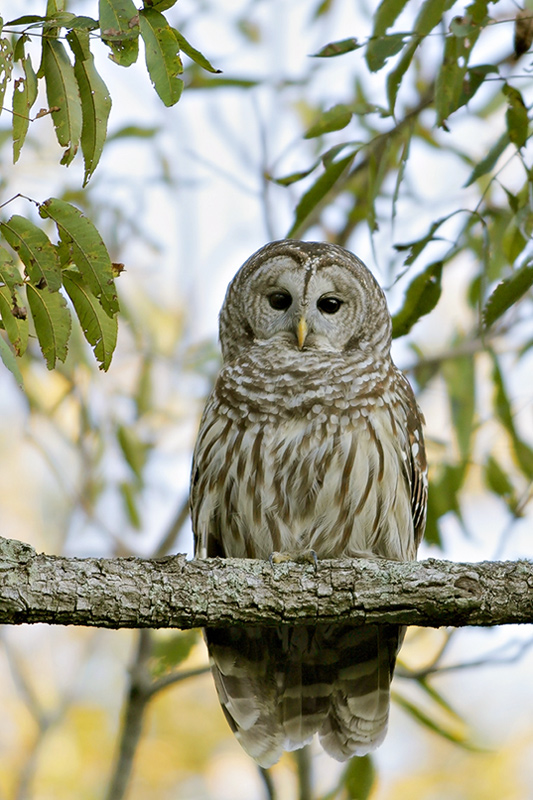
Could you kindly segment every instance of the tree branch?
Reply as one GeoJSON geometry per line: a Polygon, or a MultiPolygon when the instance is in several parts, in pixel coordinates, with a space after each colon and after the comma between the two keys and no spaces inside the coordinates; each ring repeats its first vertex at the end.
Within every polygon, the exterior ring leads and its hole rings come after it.
{"type": "Polygon", "coordinates": [[[356,623],[393,623],[431,626],[495,625],[533,622],[533,561],[462,563],[433,560],[405,563],[382,560],[351,559],[318,561],[318,565],[291,563],[271,564],[267,561],[240,559],[211,559],[189,562],[183,554],[151,560],[137,558],[79,559],[37,554],[31,546],[5,538],[0,541],[0,624],[44,623],[119,628],[184,628],[231,625],[329,622],[349,619],[356,623]]]}

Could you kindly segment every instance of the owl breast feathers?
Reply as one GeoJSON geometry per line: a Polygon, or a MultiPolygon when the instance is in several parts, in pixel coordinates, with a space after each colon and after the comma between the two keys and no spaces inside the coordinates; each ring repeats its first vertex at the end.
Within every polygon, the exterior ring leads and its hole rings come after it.
{"type": "MultiPolygon", "coordinates": [[[[318,558],[371,557],[413,560],[424,530],[427,495],[426,468],[421,416],[410,386],[391,360],[391,319],[382,290],[368,269],[353,254],[336,245],[287,240],[268,244],[247,261],[230,284],[220,316],[220,337],[224,363],[202,417],[193,461],[191,507],[197,557],[213,556],[267,558],[274,550],[295,554],[314,550],[318,558]]],[[[384,740],[388,718],[390,681],[404,630],[396,626],[355,626],[341,623],[332,625],[230,628],[205,631],[214,679],[223,711],[244,749],[264,767],[276,762],[283,751],[302,747],[317,732],[326,751],[339,760],[369,752],[384,740]]]]}

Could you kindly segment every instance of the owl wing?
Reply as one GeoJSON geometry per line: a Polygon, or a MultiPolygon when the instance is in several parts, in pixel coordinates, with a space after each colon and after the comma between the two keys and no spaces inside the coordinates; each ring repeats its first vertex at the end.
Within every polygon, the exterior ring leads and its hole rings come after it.
{"type": "Polygon", "coordinates": [[[416,402],[411,386],[402,373],[398,372],[398,377],[403,387],[406,399],[405,408],[407,434],[409,451],[408,460],[410,467],[410,476],[411,504],[415,543],[417,549],[425,532],[428,493],[427,470],[427,464],[422,427],[424,423],[424,417],[416,402]]]}
{"type": "Polygon", "coordinates": [[[211,506],[205,502],[207,494],[220,494],[220,486],[213,485],[213,474],[218,474],[222,483],[225,476],[224,459],[231,456],[227,451],[227,440],[232,424],[218,414],[218,402],[215,388],[208,400],[201,419],[192,463],[189,502],[192,525],[194,535],[195,557],[200,558],[225,556],[220,527],[220,522],[216,502],[211,506]],[[207,465],[213,465],[209,472],[207,465]]]}

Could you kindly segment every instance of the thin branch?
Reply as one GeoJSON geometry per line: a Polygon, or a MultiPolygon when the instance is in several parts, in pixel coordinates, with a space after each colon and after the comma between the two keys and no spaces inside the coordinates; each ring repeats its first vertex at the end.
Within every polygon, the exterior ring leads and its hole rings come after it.
{"type": "Polygon", "coordinates": [[[307,745],[294,753],[297,766],[299,789],[299,800],[312,800],[312,790],[311,759],[310,746],[307,745]]]}
{"type": "Polygon", "coordinates": [[[133,664],[130,669],[130,681],[123,716],[119,745],[107,793],[106,800],[123,800],[131,780],[135,756],[140,740],[147,706],[156,693],[177,683],[208,672],[209,666],[172,673],[154,681],[150,672],[149,663],[153,650],[153,638],[150,630],[140,630],[138,644],[133,664]]]}
{"type": "Polygon", "coordinates": [[[269,769],[259,767],[258,769],[266,791],[267,800],[276,800],[276,795],[275,786],[269,769]]]}
{"type": "Polygon", "coordinates": [[[159,557],[166,556],[172,548],[176,541],[178,536],[186,522],[189,514],[189,501],[188,495],[178,508],[176,513],[167,530],[156,549],[152,557],[159,557]]]}
{"type": "Polygon", "coordinates": [[[126,703],[118,751],[106,798],[106,800],[122,800],[127,790],[132,772],[134,758],[140,739],[146,705],[150,696],[146,686],[149,680],[148,663],[152,650],[151,632],[143,629],[139,634],[137,652],[131,670],[131,675],[128,696],[126,703]]]}
{"type": "Polygon", "coordinates": [[[477,668],[487,666],[491,667],[516,663],[524,656],[527,651],[533,647],[533,639],[529,639],[524,642],[509,642],[493,651],[489,652],[483,657],[478,659],[447,665],[440,666],[436,663],[433,663],[427,667],[410,671],[406,667],[396,671],[397,677],[419,680],[433,674],[438,674],[477,668]],[[505,655],[498,655],[503,650],[507,650],[512,646],[516,647],[515,652],[505,655]]]}
{"type": "Polygon", "coordinates": [[[168,674],[154,681],[149,688],[149,695],[152,696],[161,691],[175,684],[191,678],[203,675],[210,671],[209,665],[205,665],[194,669],[180,671],[168,674]]]}

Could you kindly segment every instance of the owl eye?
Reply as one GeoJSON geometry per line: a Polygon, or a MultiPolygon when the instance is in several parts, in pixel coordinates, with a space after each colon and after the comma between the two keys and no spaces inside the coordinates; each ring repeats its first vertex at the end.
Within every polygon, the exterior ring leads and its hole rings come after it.
{"type": "Polygon", "coordinates": [[[331,315],[337,313],[341,306],[343,301],[338,298],[330,296],[322,296],[317,302],[317,308],[322,312],[326,314],[331,315]]]}
{"type": "Polygon", "coordinates": [[[269,303],[272,308],[276,310],[285,310],[291,306],[292,302],[292,297],[288,292],[284,291],[275,291],[268,296],[269,303]]]}

